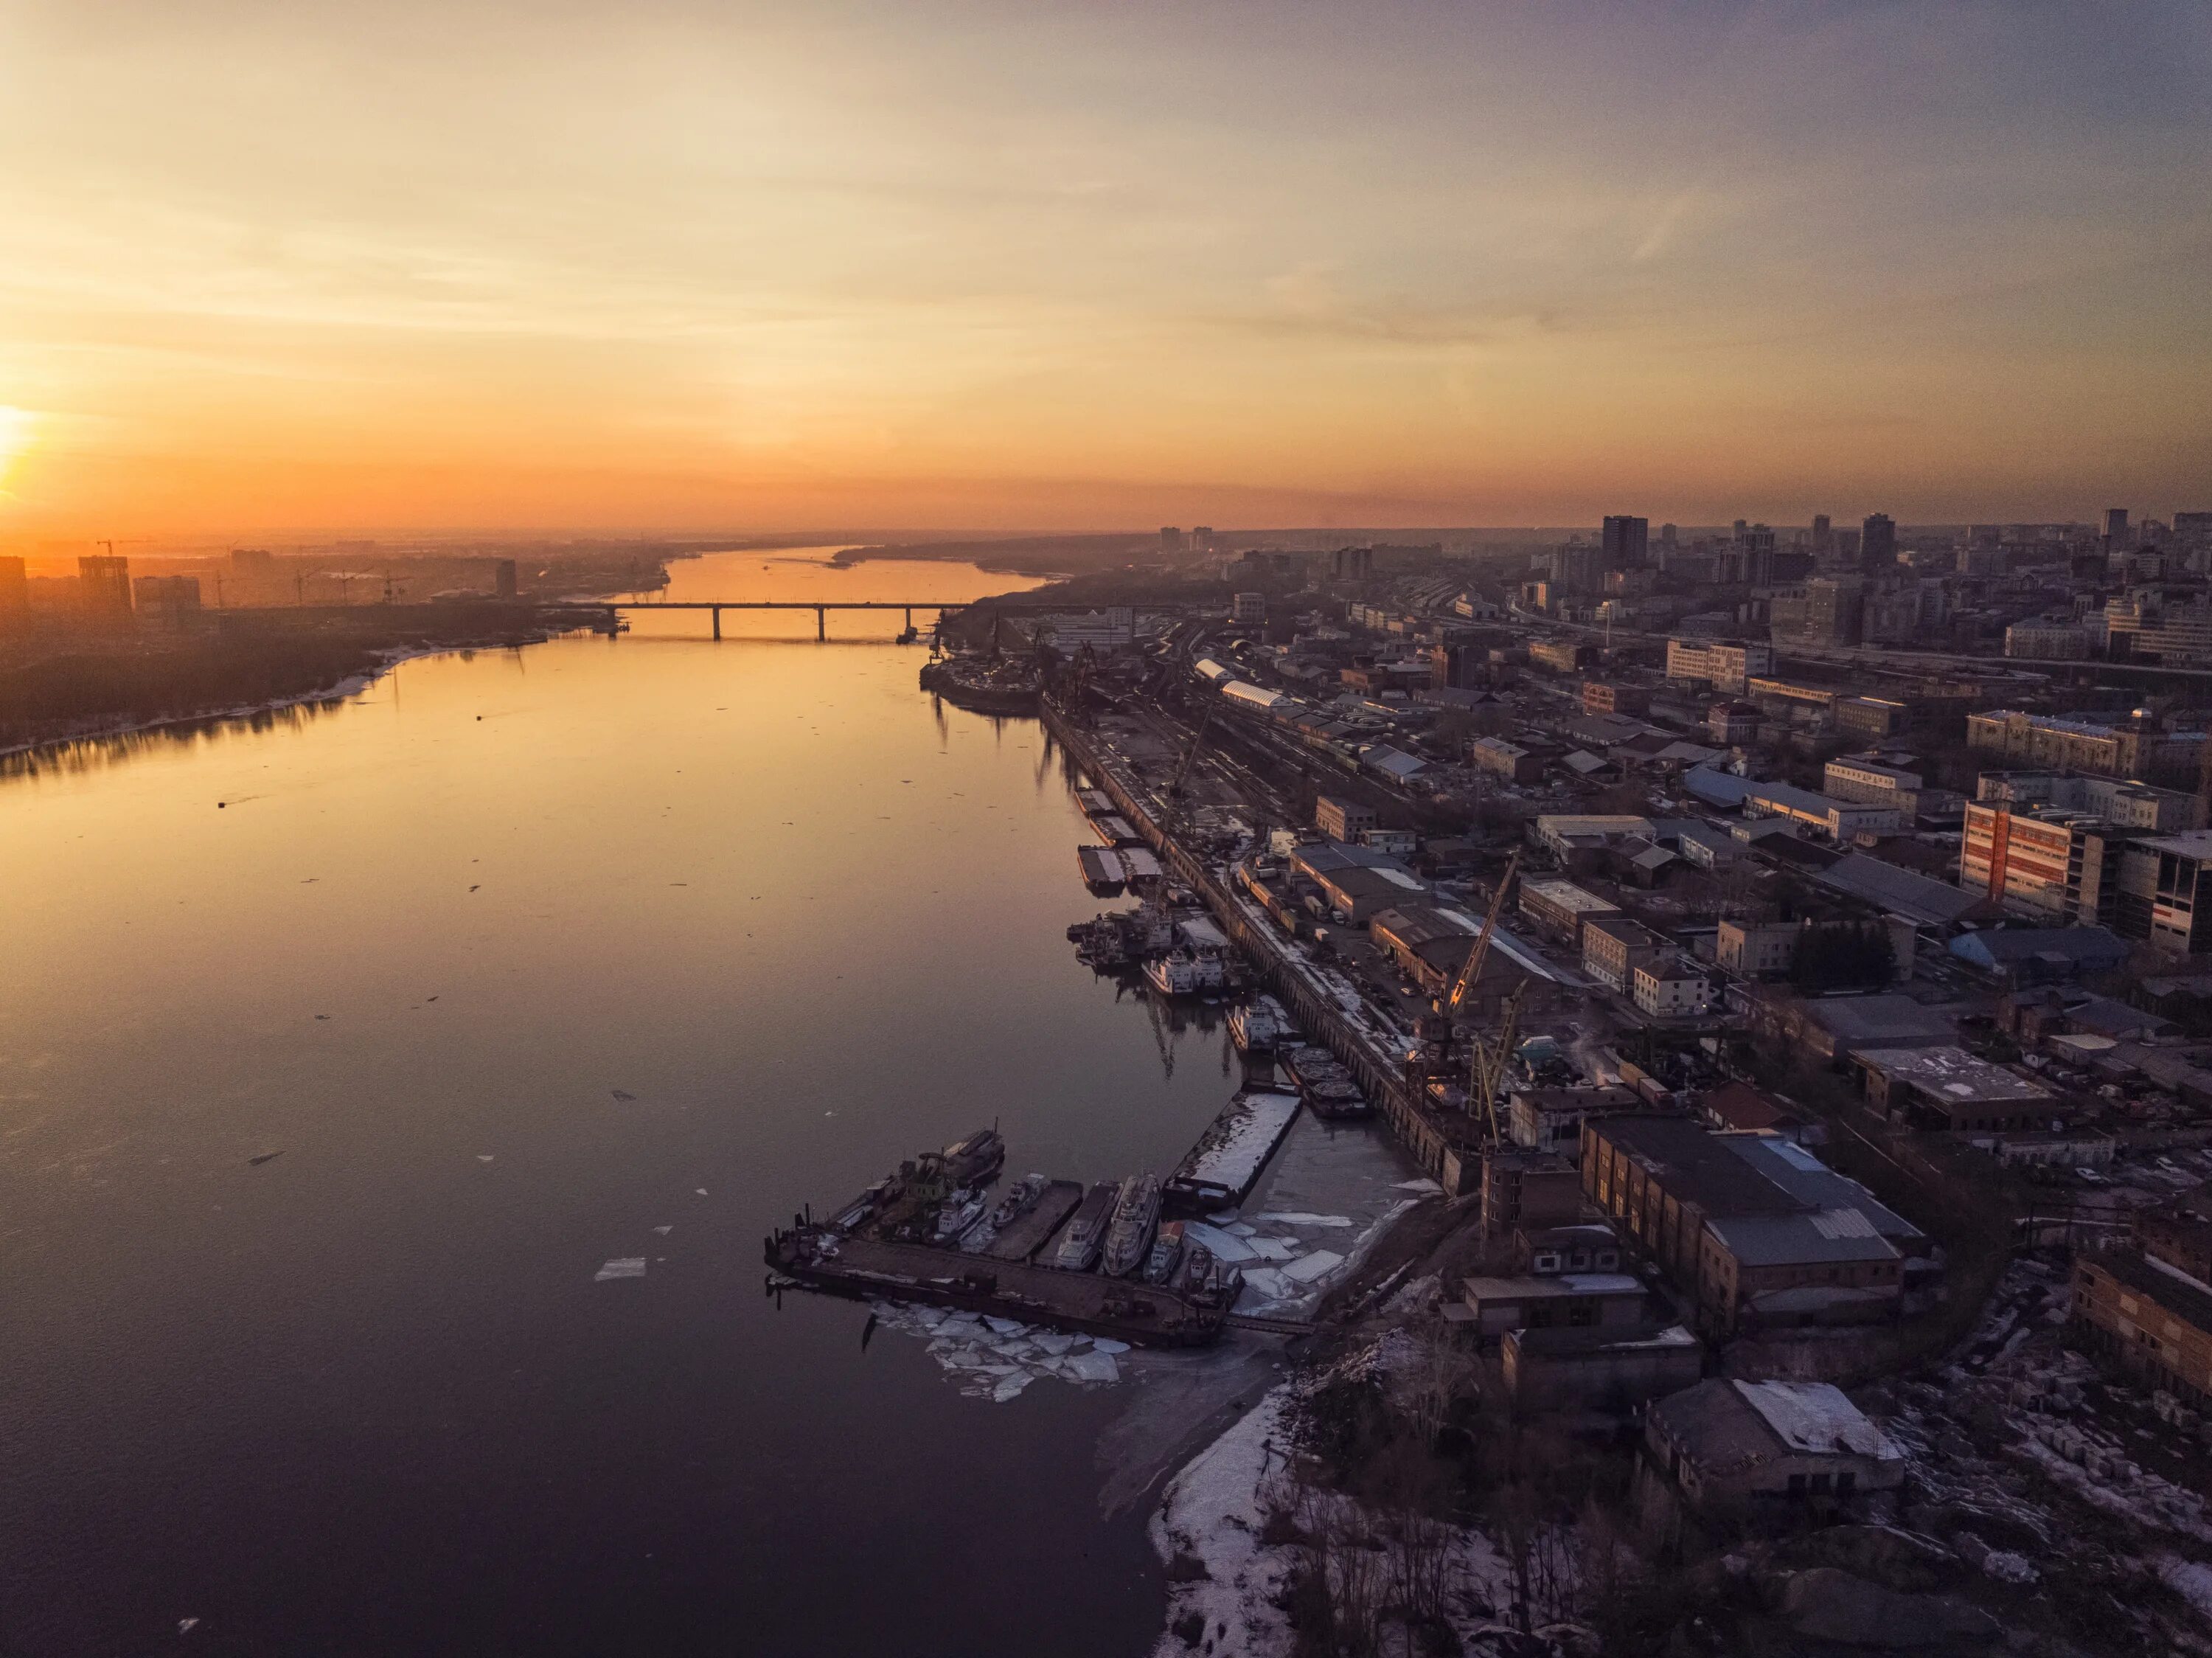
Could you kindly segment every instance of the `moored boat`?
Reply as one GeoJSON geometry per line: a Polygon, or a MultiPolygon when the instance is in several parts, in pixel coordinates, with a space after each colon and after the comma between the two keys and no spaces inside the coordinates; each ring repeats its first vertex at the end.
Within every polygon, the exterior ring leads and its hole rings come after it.
{"type": "Polygon", "coordinates": [[[1228,1021],[1232,1039],[1240,1051],[1250,1053],[1272,1053],[1290,1032],[1289,1020],[1283,1008],[1273,997],[1263,994],[1231,1010],[1228,1021]]]}
{"type": "Polygon", "coordinates": [[[960,1239],[982,1218],[985,1205],[983,1195],[979,1192],[963,1188],[956,1192],[940,1206],[936,1223],[936,1238],[940,1243],[950,1243],[960,1239]]]}
{"type": "Polygon", "coordinates": [[[1120,1191],[1115,1183],[1103,1182],[1092,1186],[1068,1224],[1054,1253],[1052,1264],[1063,1271],[1088,1271],[1097,1264],[1103,1251],[1109,1225],[1120,1191]]]}
{"type": "Polygon", "coordinates": [[[1140,1274],[1144,1283],[1164,1285],[1171,1278],[1179,1265],[1183,1247],[1184,1222],[1171,1220],[1159,1226],[1140,1274]]]}
{"type": "Polygon", "coordinates": [[[945,1147],[942,1155],[947,1177],[956,1185],[977,1187],[986,1186],[998,1173],[1005,1160],[1005,1143],[995,1128],[980,1129],[945,1147]]]}
{"type": "Polygon", "coordinates": [[[1101,1270],[1110,1277],[1126,1277],[1144,1262],[1158,1218],[1162,1192],[1158,1177],[1147,1173],[1129,1176],[1121,1182],[1109,1225],[1102,1257],[1101,1270]]]}
{"type": "Polygon", "coordinates": [[[1196,958],[1188,951],[1177,948],[1166,954],[1144,962],[1142,971],[1146,981],[1164,996],[1194,995],[1201,988],[1196,958]]]}

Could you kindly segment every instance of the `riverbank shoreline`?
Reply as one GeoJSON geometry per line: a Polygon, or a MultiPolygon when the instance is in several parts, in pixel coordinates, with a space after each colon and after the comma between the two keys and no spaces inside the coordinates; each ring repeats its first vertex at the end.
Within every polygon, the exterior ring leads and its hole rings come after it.
{"type": "Polygon", "coordinates": [[[536,637],[393,647],[376,652],[376,664],[348,675],[331,686],[244,703],[151,718],[119,717],[111,721],[98,721],[81,729],[40,737],[0,747],[0,766],[13,770],[35,769],[41,758],[57,754],[78,746],[198,727],[210,727],[242,722],[299,708],[335,705],[358,697],[404,663],[414,660],[475,650],[521,649],[562,637],[562,631],[549,631],[536,637]]]}

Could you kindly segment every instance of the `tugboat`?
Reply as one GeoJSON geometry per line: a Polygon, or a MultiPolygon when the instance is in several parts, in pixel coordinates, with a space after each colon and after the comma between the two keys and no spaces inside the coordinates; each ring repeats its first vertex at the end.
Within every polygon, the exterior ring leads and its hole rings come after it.
{"type": "Polygon", "coordinates": [[[1249,1053],[1270,1054],[1290,1033],[1289,1018],[1279,1003],[1271,996],[1262,995],[1231,1010],[1228,1021],[1232,1039],[1239,1050],[1249,1053]]]}
{"type": "Polygon", "coordinates": [[[1144,1263],[1158,1218],[1162,1192],[1158,1177],[1147,1173],[1128,1176],[1121,1184],[1104,1242],[1101,1269],[1109,1277],[1126,1277],[1144,1263]]]}
{"type": "Polygon", "coordinates": [[[1096,1265],[1103,1251],[1108,1228],[1119,1193],[1115,1183],[1101,1183],[1092,1186],[1069,1223],[1052,1263],[1063,1271],[1087,1271],[1096,1265]]]}

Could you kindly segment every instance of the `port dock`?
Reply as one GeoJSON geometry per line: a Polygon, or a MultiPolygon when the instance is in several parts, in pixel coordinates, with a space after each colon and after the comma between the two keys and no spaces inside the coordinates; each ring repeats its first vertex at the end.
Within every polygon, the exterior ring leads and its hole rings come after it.
{"type": "Polygon", "coordinates": [[[1054,1235],[1082,1201],[1085,1187],[1074,1181],[1053,1181],[1032,1207],[997,1235],[980,1257],[994,1263],[1021,1264],[1032,1260],[1048,1240],[1054,1235]]]}
{"type": "Polygon", "coordinates": [[[1202,1301],[1164,1286],[961,1253],[951,1248],[840,1234],[826,1228],[801,1227],[778,1233],[768,1241],[767,1261],[771,1269],[808,1288],[864,1300],[879,1297],[938,1305],[1153,1346],[1203,1346],[1218,1338],[1230,1312],[1227,1300],[1202,1301]]]}

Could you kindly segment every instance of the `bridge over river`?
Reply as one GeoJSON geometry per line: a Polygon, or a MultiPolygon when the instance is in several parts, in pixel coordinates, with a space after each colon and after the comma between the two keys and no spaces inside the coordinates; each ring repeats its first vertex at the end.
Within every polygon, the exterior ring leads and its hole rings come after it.
{"type": "Polygon", "coordinates": [[[817,640],[826,640],[826,615],[830,611],[902,611],[907,629],[911,632],[916,610],[937,612],[937,625],[941,627],[947,615],[973,609],[996,614],[1067,611],[1069,605],[993,599],[978,600],[676,600],[649,599],[548,601],[537,607],[550,613],[572,613],[581,618],[604,618],[610,628],[620,613],[646,611],[705,611],[711,613],[713,638],[722,638],[721,614],[725,611],[813,611],[817,617],[817,640]]]}

